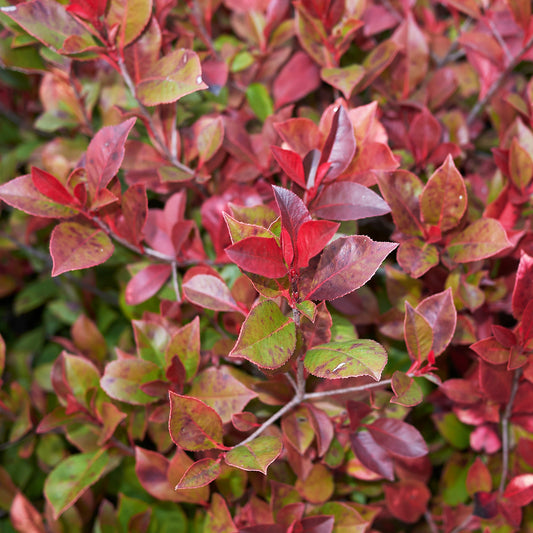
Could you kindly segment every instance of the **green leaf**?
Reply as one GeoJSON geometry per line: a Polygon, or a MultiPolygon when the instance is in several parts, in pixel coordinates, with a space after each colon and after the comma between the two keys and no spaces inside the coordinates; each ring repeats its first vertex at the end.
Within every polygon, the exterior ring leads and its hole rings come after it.
{"type": "Polygon", "coordinates": [[[136,87],[136,94],[143,105],[152,106],[174,102],[186,95],[208,87],[202,80],[200,60],[194,51],[183,49],[179,49],[171,52],[157,61],[146,76],[136,87]]]}
{"type": "Polygon", "coordinates": [[[94,484],[108,472],[116,467],[121,461],[120,457],[111,455],[107,449],[99,449],[93,452],[72,455],[63,461],[48,475],[44,487],[44,493],[53,510],[53,516],[55,520],[66,510],[74,504],[87,488],[94,484]]]}
{"type": "Polygon", "coordinates": [[[175,490],[185,489],[187,490],[200,488],[206,486],[217,478],[221,471],[221,466],[219,461],[211,458],[204,458],[192,464],[189,469],[185,472],[175,488],[175,490]]]}
{"type": "Polygon", "coordinates": [[[111,398],[131,404],[136,405],[143,405],[154,402],[157,398],[147,395],[141,388],[142,385],[161,378],[161,372],[159,368],[155,363],[138,359],[121,359],[107,364],[105,368],[104,374],[100,381],[100,386],[111,398]]]}
{"type": "Polygon", "coordinates": [[[47,46],[59,51],[67,38],[77,38],[77,46],[75,51],[80,51],[96,44],[91,35],[74,17],[69,14],[61,4],[52,0],[31,0],[31,1],[12,6],[2,8],[2,13],[12,19],[31,35],[47,46]]]}
{"type": "Polygon", "coordinates": [[[223,435],[223,430],[222,421],[216,411],[201,401],[192,397],[179,395],[169,391],[170,401],[170,409],[169,430],[171,438],[177,445],[186,450],[191,451],[196,451],[220,448],[224,447],[222,443],[223,435]]]}
{"type": "Polygon", "coordinates": [[[407,300],[405,302],[404,337],[408,351],[412,359],[422,362],[426,360],[429,352],[432,348],[433,342],[433,331],[431,326],[421,313],[412,307],[407,300]]]}
{"type": "Polygon", "coordinates": [[[68,271],[88,268],[105,262],[113,253],[114,247],[108,235],[101,229],[75,222],[63,222],[54,228],[50,242],[50,251],[53,261],[52,277],[68,271]]]}
{"type": "Polygon", "coordinates": [[[150,19],[152,14],[152,0],[110,0],[107,10],[106,22],[110,28],[117,23],[120,27],[117,38],[118,44],[121,49],[140,36],[150,19]]]}
{"type": "Polygon", "coordinates": [[[423,398],[422,390],[414,378],[408,376],[403,372],[397,371],[393,373],[392,382],[392,388],[395,394],[395,396],[391,399],[391,403],[402,405],[407,407],[411,407],[417,405],[422,402],[423,398]]]}
{"type": "Polygon", "coordinates": [[[365,68],[358,64],[353,64],[346,67],[338,68],[322,68],[320,76],[321,75],[322,80],[340,90],[346,99],[349,99],[353,90],[356,86],[363,78],[365,74],[365,68]]]}
{"type": "Polygon", "coordinates": [[[254,114],[262,121],[263,121],[274,112],[273,103],[268,91],[264,85],[260,83],[251,83],[246,90],[246,98],[254,114]]]}
{"type": "Polygon", "coordinates": [[[356,340],[336,342],[332,342],[315,347],[308,351],[305,357],[304,366],[310,373],[318,377],[329,379],[356,377],[366,375],[379,380],[387,361],[387,354],[384,348],[376,341],[366,340],[356,340]]]}
{"type": "Polygon", "coordinates": [[[489,218],[484,218],[475,221],[453,238],[446,249],[454,262],[461,263],[472,262],[490,257],[511,246],[504,229],[499,221],[489,218]]]}
{"type": "Polygon", "coordinates": [[[235,447],[226,454],[225,460],[228,465],[247,471],[259,471],[266,475],[268,466],[280,456],[282,449],[282,443],[280,438],[276,436],[260,436],[246,444],[235,447]]]}
{"type": "Polygon", "coordinates": [[[419,278],[429,270],[439,263],[439,253],[436,246],[428,243],[417,237],[413,237],[401,242],[397,254],[397,259],[398,263],[405,272],[414,278],[419,278]]]}
{"type": "Polygon", "coordinates": [[[275,369],[285,364],[290,358],[296,346],[296,329],[293,319],[285,317],[277,305],[269,300],[263,300],[253,307],[241,328],[237,342],[229,356],[234,357],[243,357],[262,368],[275,369]]]}
{"type": "Polygon", "coordinates": [[[167,346],[165,352],[166,369],[171,365],[173,356],[177,356],[185,370],[187,380],[192,379],[196,374],[200,360],[200,321],[197,315],[192,321],[175,332],[167,346]]]}

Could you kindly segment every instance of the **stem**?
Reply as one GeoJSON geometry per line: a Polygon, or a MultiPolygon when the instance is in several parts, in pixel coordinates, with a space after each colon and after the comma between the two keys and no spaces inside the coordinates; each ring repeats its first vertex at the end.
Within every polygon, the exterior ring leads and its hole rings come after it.
{"type": "Polygon", "coordinates": [[[532,35],[519,53],[516,54],[511,60],[508,65],[488,91],[483,99],[479,100],[470,112],[466,120],[466,125],[470,127],[478,115],[486,106],[497,92],[503,85],[507,77],[520,62],[523,55],[533,47],[533,35],[532,35]]]}
{"type": "Polygon", "coordinates": [[[435,523],[431,514],[427,509],[424,514],[426,521],[431,532],[432,533],[438,533],[438,529],[435,523]]]}
{"type": "Polygon", "coordinates": [[[173,166],[194,177],[195,171],[186,165],[182,164],[167,146],[156,128],[151,115],[145,106],[141,103],[137,97],[134,83],[133,82],[122,57],[119,57],[118,62],[118,67],[126,85],[137,102],[140,112],[148,124],[158,148],[164,154],[167,159],[173,166]]]}
{"type": "Polygon", "coordinates": [[[390,385],[392,381],[391,379],[387,379],[382,381],[358,386],[349,387],[341,389],[330,390],[310,393],[305,393],[303,399],[304,400],[308,400],[319,399],[325,397],[356,392],[362,392],[367,390],[381,387],[390,385]]]}
{"type": "Polygon", "coordinates": [[[253,433],[243,441],[234,447],[245,445],[250,442],[256,438],[260,435],[271,425],[285,414],[301,403],[300,399],[295,395],[292,400],[273,415],[268,419],[253,433]]]}
{"type": "Polygon", "coordinates": [[[522,373],[522,368],[518,368],[514,373],[511,391],[509,399],[501,419],[502,443],[502,473],[499,488],[499,493],[501,497],[503,495],[508,474],[509,465],[510,431],[509,424],[512,413],[512,409],[519,385],[520,377],[522,373]]]}
{"type": "MultiPolygon", "coordinates": [[[[390,385],[392,381],[391,378],[380,382],[340,389],[324,391],[312,393],[307,393],[303,392],[301,396],[297,393],[288,404],[284,406],[263,423],[258,429],[243,441],[235,446],[234,447],[245,445],[253,440],[263,433],[266,429],[285,414],[301,403],[307,400],[319,399],[325,397],[355,392],[360,392],[384,386],[390,385]]],[[[303,370],[303,361],[301,367],[303,370]]]]}
{"type": "Polygon", "coordinates": [[[176,301],[181,304],[181,298],[179,288],[178,279],[177,266],[177,262],[173,261],[171,267],[172,265],[172,281],[173,287],[176,297],[176,301]]]}

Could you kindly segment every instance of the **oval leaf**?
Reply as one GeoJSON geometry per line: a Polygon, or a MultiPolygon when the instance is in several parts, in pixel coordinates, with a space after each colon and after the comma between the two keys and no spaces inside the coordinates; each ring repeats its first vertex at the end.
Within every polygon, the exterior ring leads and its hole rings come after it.
{"type": "Polygon", "coordinates": [[[340,238],[325,247],[305,299],[316,300],[332,300],[340,297],[362,286],[372,277],[387,255],[397,247],[397,243],[376,242],[365,236],[356,235],[340,238]]]}
{"type": "Polygon", "coordinates": [[[288,269],[284,261],[281,249],[277,243],[276,239],[272,237],[263,237],[251,236],[243,239],[233,244],[225,249],[226,253],[231,260],[245,271],[269,278],[280,278],[285,276],[288,269]]]}
{"type": "Polygon", "coordinates": [[[356,220],[364,218],[382,215],[390,212],[390,207],[380,196],[367,187],[353,182],[334,182],[326,188],[312,208],[313,213],[318,217],[333,220],[356,220]]]}
{"type": "Polygon", "coordinates": [[[439,227],[443,232],[453,228],[458,224],[466,209],[467,205],[467,195],[464,180],[454,164],[452,157],[449,154],[445,161],[432,175],[425,186],[420,199],[420,205],[422,218],[425,223],[439,227]]]}
{"type": "Polygon", "coordinates": [[[128,283],[126,287],[125,296],[126,303],[131,306],[137,305],[147,300],[158,292],[159,290],[168,279],[171,273],[171,265],[165,264],[151,264],[139,271],[128,283]]]}
{"type": "Polygon", "coordinates": [[[174,102],[186,95],[209,87],[202,81],[200,60],[194,51],[183,49],[177,49],[157,61],[148,74],[136,87],[136,94],[142,104],[152,106],[174,102]]]}
{"type": "Polygon", "coordinates": [[[233,357],[243,357],[262,368],[275,369],[280,367],[288,361],[293,353],[296,345],[296,329],[293,319],[285,317],[277,305],[269,300],[263,300],[252,308],[241,328],[237,342],[228,356],[233,357]]]}
{"type": "Polygon", "coordinates": [[[93,452],[75,454],[61,461],[47,477],[44,487],[44,493],[53,510],[53,515],[56,520],[65,510],[72,506],[85,491],[89,487],[101,479],[103,475],[120,463],[120,457],[112,457],[106,449],[99,449],[93,452]]]}
{"type": "Polygon", "coordinates": [[[161,378],[161,373],[159,368],[154,362],[138,359],[121,359],[107,364],[105,368],[104,374],[100,381],[100,385],[105,392],[112,398],[127,403],[137,405],[143,405],[156,401],[157,399],[145,393],[141,388],[142,385],[161,378]]]}
{"type": "Polygon", "coordinates": [[[455,262],[460,263],[472,262],[490,257],[511,246],[507,238],[506,233],[499,221],[489,218],[483,218],[474,222],[453,238],[449,244],[447,249],[450,256],[455,262]]]}
{"type": "Polygon", "coordinates": [[[114,248],[110,239],[106,233],[100,229],[75,222],[63,222],[54,228],[50,242],[50,252],[53,262],[52,276],[56,276],[65,272],[75,270],[87,268],[103,263],[113,254],[114,248]]]}
{"type": "Polygon", "coordinates": [[[182,477],[176,486],[174,490],[187,489],[195,489],[203,487],[215,480],[219,475],[221,471],[221,467],[220,462],[211,458],[204,458],[192,464],[182,477]]]}
{"type": "Polygon", "coordinates": [[[169,430],[171,438],[177,445],[188,451],[195,451],[224,448],[222,443],[223,433],[222,421],[216,411],[201,401],[191,397],[179,395],[169,391],[170,401],[170,407],[169,430]]]}
{"type": "Polygon", "coordinates": [[[391,418],[380,418],[371,424],[366,426],[368,430],[372,435],[376,442],[390,454],[402,457],[413,458],[425,456],[428,452],[427,446],[422,436],[416,428],[400,420],[391,418]]]}
{"type": "Polygon", "coordinates": [[[65,205],[54,202],[38,191],[33,182],[32,176],[28,174],[16,178],[4,184],[0,185],[0,199],[12,206],[31,215],[49,218],[68,218],[77,214],[77,210],[65,205]]]}
{"type": "Polygon", "coordinates": [[[523,474],[514,477],[507,486],[504,493],[504,497],[511,501],[514,505],[523,506],[530,504],[533,500],[533,474],[523,474]]]}
{"type": "Polygon", "coordinates": [[[365,339],[349,341],[333,342],[315,347],[308,351],[305,356],[304,365],[307,370],[315,376],[330,379],[355,377],[367,375],[378,381],[387,362],[387,354],[384,348],[377,342],[365,339]]]}
{"type": "Polygon", "coordinates": [[[235,447],[226,454],[225,460],[228,465],[247,471],[259,471],[266,475],[268,466],[280,456],[282,449],[282,443],[280,438],[275,436],[260,436],[247,444],[235,447]]]}
{"type": "Polygon", "coordinates": [[[187,282],[183,284],[183,291],[187,299],[191,302],[201,307],[217,311],[226,311],[230,312],[234,311],[242,313],[231,293],[229,289],[222,280],[215,276],[208,274],[199,274],[190,278],[187,282]]]}

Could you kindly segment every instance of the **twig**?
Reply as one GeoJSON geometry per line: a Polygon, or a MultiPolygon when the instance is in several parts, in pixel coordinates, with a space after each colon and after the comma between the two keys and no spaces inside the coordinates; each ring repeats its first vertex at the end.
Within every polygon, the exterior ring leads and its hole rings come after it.
{"type": "Polygon", "coordinates": [[[466,121],[467,126],[471,126],[478,115],[490,101],[497,92],[503,85],[507,77],[520,62],[523,55],[533,47],[533,34],[527,42],[521,51],[512,58],[508,65],[482,99],[477,102],[468,115],[466,121]]]}
{"type": "Polygon", "coordinates": [[[512,61],[513,57],[503,38],[491,19],[490,18],[487,22],[490,29],[493,35],[502,49],[508,61],[512,61]]]}
{"type": "Polygon", "coordinates": [[[438,533],[438,529],[434,520],[433,517],[429,511],[430,510],[426,510],[424,514],[426,521],[431,532],[432,533],[438,533]]]}
{"type": "Polygon", "coordinates": [[[295,395],[292,400],[273,415],[268,419],[253,433],[243,441],[234,447],[245,445],[250,442],[256,438],[260,435],[271,425],[285,414],[301,403],[301,400],[295,395]]]}
{"type": "Polygon", "coordinates": [[[305,393],[303,398],[304,402],[306,400],[319,399],[323,397],[352,393],[358,392],[362,392],[371,389],[378,388],[390,385],[392,381],[391,379],[387,379],[382,381],[363,385],[331,390],[309,393],[305,393]]]}
{"type": "Polygon", "coordinates": [[[253,433],[243,441],[235,446],[236,447],[249,443],[260,435],[271,425],[286,413],[288,412],[301,403],[307,400],[319,399],[325,397],[350,393],[355,392],[359,392],[390,385],[392,381],[390,378],[379,382],[367,384],[359,386],[349,387],[342,389],[331,390],[311,393],[295,394],[291,401],[274,414],[268,419],[253,433]]]}
{"type": "Polygon", "coordinates": [[[522,368],[518,368],[514,373],[510,396],[501,419],[502,443],[502,473],[499,488],[499,493],[501,497],[504,492],[508,474],[509,464],[509,452],[510,445],[509,424],[512,413],[512,409],[519,385],[520,377],[522,373],[522,368]]]}
{"type": "Polygon", "coordinates": [[[178,279],[177,266],[177,262],[173,261],[171,266],[172,268],[172,282],[174,290],[176,296],[176,300],[179,304],[181,302],[181,298],[179,288],[178,279]]]}

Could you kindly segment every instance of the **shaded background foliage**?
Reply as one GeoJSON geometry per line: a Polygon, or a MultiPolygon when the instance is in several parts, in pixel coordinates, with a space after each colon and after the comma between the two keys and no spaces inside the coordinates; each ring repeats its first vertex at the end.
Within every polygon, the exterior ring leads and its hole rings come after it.
{"type": "Polygon", "coordinates": [[[0,223],[0,377],[0,525],[6,531],[382,532],[405,531],[532,531],[533,471],[533,243],[531,230],[533,165],[532,15],[530,1],[188,0],[31,0],[27,2],[0,1],[0,197],[3,201],[0,223]]]}

